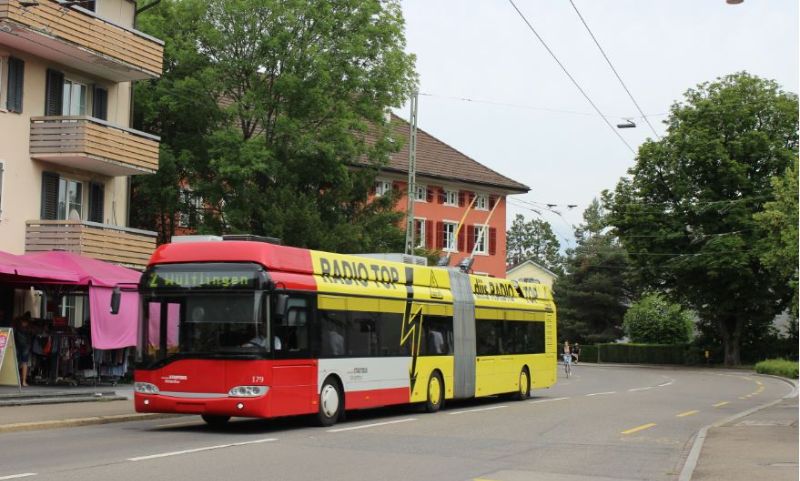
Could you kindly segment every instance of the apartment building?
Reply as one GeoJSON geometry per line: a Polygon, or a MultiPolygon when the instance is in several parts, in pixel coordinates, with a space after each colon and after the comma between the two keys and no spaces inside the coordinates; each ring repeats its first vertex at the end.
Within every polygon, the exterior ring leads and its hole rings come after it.
{"type": "MultiPolygon", "coordinates": [[[[414,209],[415,240],[418,247],[440,251],[451,256],[451,267],[472,254],[474,260],[472,272],[504,279],[506,272],[506,198],[510,195],[527,193],[530,188],[491,169],[419,128],[417,134],[415,191],[411,193],[415,201],[414,209]]],[[[383,168],[375,186],[374,195],[383,195],[391,189],[397,189],[403,194],[396,207],[405,213],[408,203],[408,151],[409,123],[392,114],[391,120],[394,138],[402,139],[403,147],[399,152],[392,154],[387,165],[383,168]]]]}
{"type": "Polygon", "coordinates": [[[0,250],[16,254],[60,249],[132,267],[143,268],[155,246],[155,233],[128,228],[129,176],[153,174],[158,168],[159,138],[130,128],[132,82],[160,77],[162,71],[163,42],[134,29],[136,3],[131,0],[62,1],[54,0],[0,0],[0,250]]]}

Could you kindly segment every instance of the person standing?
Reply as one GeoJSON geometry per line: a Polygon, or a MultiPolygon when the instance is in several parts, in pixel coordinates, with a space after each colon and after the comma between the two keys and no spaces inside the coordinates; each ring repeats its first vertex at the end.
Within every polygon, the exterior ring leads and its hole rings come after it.
{"type": "Polygon", "coordinates": [[[575,342],[571,349],[575,364],[578,364],[581,351],[580,343],[576,342],[575,342]]]}
{"type": "Polygon", "coordinates": [[[20,380],[23,387],[28,387],[27,379],[30,359],[30,355],[32,348],[32,335],[30,327],[30,313],[26,312],[25,314],[17,318],[14,333],[14,339],[17,355],[18,364],[20,371],[20,380]]]}

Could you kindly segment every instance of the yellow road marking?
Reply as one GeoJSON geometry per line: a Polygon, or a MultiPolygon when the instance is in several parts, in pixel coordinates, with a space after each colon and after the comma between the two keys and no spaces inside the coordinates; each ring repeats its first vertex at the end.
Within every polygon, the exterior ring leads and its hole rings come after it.
{"type": "Polygon", "coordinates": [[[740,396],[739,398],[740,400],[744,400],[748,398],[744,396],[740,396]]]}
{"type": "Polygon", "coordinates": [[[692,415],[699,413],[699,410],[690,410],[676,415],[676,417],[684,417],[692,415]]]}
{"type": "Polygon", "coordinates": [[[729,402],[725,401],[724,402],[720,402],[716,404],[713,405],[713,407],[720,407],[729,404],[729,402]]]}
{"type": "Polygon", "coordinates": [[[756,385],[757,384],[760,386],[764,384],[760,381],[756,381],[756,385]]]}
{"type": "Polygon", "coordinates": [[[649,423],[643,425],[632,428],[621,432],[621,434],[626,434],[624,435],[631,434],[637,432],[654,427],[657,424],[653,423],[649,423]]]}

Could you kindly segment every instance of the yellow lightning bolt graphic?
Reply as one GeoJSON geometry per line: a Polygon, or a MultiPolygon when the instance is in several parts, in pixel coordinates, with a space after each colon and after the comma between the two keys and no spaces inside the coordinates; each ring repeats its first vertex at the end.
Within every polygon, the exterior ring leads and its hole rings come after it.
{"type": "Polygon", "coordinates": [[[404,345],[410,337],[413,344],[411,344],[412,364],[410,375],[411,389],[413,390],[414,384],[416,380],[416,362],[419,354],[422,334],[422,306],[414,306],[408,302],[404,315],[401,332],[401,337],[400,344],[404,345]]]}

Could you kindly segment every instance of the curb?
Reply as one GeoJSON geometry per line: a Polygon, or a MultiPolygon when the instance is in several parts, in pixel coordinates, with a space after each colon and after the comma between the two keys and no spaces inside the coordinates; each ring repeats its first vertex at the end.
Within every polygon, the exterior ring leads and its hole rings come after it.
{"type": "Polygon", "coordinates": [[[784,396],[778,399],[762,405],[751,408],[709,425],[702,427],[698,432],[679,476],[678,481],[691,481],[695,469],[699,460],[700,454],[709,429],[723,426],[737,420],[762,410],[778,404],[787,399],[798,396],[798,384],[794,381],[783,377],[756,373],[755,375],[767,377],[772,377],[784,381],[792,387],[792,391],[784,396]]]}
{"type": "Polygon", "coordinates": [[[60,428],[105,424],[121,422],[168,418],[181,416],[177,414],[137,413],[135,414],[128,414],[81,418],[47,421],[30,422],[9,424],[0,426],[0,433],[60,428]]]}

